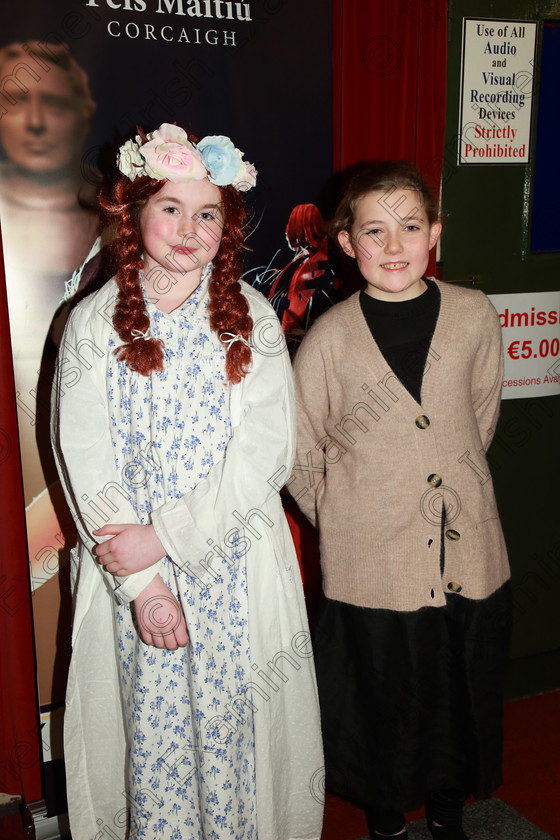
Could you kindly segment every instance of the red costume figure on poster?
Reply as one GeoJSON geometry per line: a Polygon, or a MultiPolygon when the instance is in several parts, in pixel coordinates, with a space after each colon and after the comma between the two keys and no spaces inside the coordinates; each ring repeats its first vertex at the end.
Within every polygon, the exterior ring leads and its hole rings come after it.
{"type": "Polygon", "coordinates": [[[284,331],[288,335],[305,331],[312,320],[335,302],[332,296],[338,287],[339,283],[328,261],[327,231],[325,222],[318,208],[313,204],[300,204],[293,208],[286,229],[286,236],[289,246],[294,252],[294,258],[277,275],[273,280],[269,298],[277,313],[284,331]]]}

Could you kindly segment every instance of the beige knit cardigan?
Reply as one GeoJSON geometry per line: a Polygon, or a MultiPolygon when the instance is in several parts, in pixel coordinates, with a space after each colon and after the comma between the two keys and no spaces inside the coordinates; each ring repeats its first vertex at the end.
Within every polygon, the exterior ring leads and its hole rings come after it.
{"type": "Polygon", "coordinates": [[[423,377],[421,404],[417,403],[393,373],[373,339],[360,308],[358,292],[320,317],[303,341],[295,360],[298,430],[296,465],[288,488],[308,518],[319,527],[324,590],[327,597],[360,606],[407,611],[444,604],[446,593],[477,600],[487,597],[509,578],[508,560],[485,453],[492,439],[499,411],[503,365],[501,334],[497,313],[483,293],[435,281],[441,293],[441,306],[423,377]],[[447,513],[443,536],[441,532],[442,503],[447,513]],[[443,573],[439,566],[443,538],[445,560],[443,573]]]}

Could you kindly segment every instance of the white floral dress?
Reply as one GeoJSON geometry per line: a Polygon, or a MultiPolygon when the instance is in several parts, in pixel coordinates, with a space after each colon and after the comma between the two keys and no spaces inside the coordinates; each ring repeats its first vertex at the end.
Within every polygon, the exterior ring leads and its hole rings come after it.
{"type": "MultiPolygon", "coordinates": [[[[242,690],[250,675],[246,570],[244,556],[239,552],[235,562],[223,565],[223,574],[204,589],[167,557],[160,566],[160,574],[183,608],[190,636],[190,646],[173,652],[144,645],[135,629],[129,605],[116,606],[120,674],[129,752],[129,778],[134,836],[140,838],[158,836],[173,838],[256,838],[254,737],[252,718],[248,714],[235,726],[235,735],[227,745],[209,739],[204,726],[218,716],[233,719],[227,706],[242,690]]],[[[107,372],[107,395],[116,470],[126,476],[139,522],[150,524],[152,509],[193,489],[223,457],[231,434],[229,395],[224,376],[225,354],[217,335],[210,328],[206,311],[208,276],[185,304],[168,315],[148,304],[152,333],[165,342],[164,372],[147,378],[131,371],[111,354],[107,372]]],[[[111,337],[110,346],[115,349],[120,339],[111,337]]]]}
{"type": "MultiPolygon", "coordinates": [[[[284,346],[270,340],[276,319],[258,293],[244,286],[254,320],[267,348],[264,353],[253,352],[253,368],[239,387],[226,384],[224,349],[207,321],[209,270],[199,287],[182,307],[167,315],[148,303],[152,331],[165,345],[165,371],[146,378],[131,371],[113,355],[120,341],[111,324],[116,288],[113,282],[77,307],[63,339],[55,388],[53,438],[63,485],[81,537],[72,559],[75,612],[65,731],[70,821],[74,840],[90,840],[102,828],[109,837],[184,840],[318,840],[321,829],[321,752],[317,698],[299,572],[277,492],[290,474],[293,426],[291,384],[284,346]],[[153,523],[169,555],[150,569],[123,579],[113,578],[93,560],[91,530],[107,521],[153,523]],[[170,652],[142,644],[129,604],[158,572],[180,602],[187,622],[190,641],[188,647],[170,652]]],[[[154,604],[160,618],[172,602],[154,604]]]]}

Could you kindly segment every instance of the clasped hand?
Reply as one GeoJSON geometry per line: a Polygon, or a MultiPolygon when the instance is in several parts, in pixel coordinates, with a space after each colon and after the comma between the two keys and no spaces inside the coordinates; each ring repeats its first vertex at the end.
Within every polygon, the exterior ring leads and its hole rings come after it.
{"type": "MultiPolygon", "coordinates": [[[[175,650],[186,645],[189,639],[185,618],[181,605],[157,573],[154,578],[133,602],[139,632],[144,643],[162,649],[175,650]]],[[[166,554],[165,550],[152,526],[133,524],[114,525],[108,524],[92,533],[97,537],[111,536],[94,549],[100,563],[114,576],[124,576],[141,571],[153,565],[166,554]]]]}
{"type": "Polygon", "coordinates": [[[137,625],[141,637],[144,643],[161,649],[174,650],[187,645],[189,640],[188,631],[182,607],[177,599],[163,581],[158,573],[153,580],[133,602],[137,625]]]}
{"type": "Polygon", "coordinates": [[[128,524],[108,524],[92,532],[95,537],[113,536],[95,547],[95,552],[99,561],[107,571],[116,576],[126,576],[143,570],[153,565],[166,555],[166,551],[160,541],[152,525],[128,524]]]}

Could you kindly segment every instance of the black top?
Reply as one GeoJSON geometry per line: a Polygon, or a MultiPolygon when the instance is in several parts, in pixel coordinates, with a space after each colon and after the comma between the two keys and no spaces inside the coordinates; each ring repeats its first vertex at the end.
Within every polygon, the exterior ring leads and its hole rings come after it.
{"type": "Polygon", "coordinates": [[[426,364],[427,356],[439,313],[440,303],[440,293],[435,283],[424,277],[427,288],[421,295],[410,300],[398,301],[387,301],[374,298],[362,290],[360,294],[360,306],[372,335],[387,362],[397,377],[419,404],[421,400],[421,391],[423,372],[426,364]]]}

